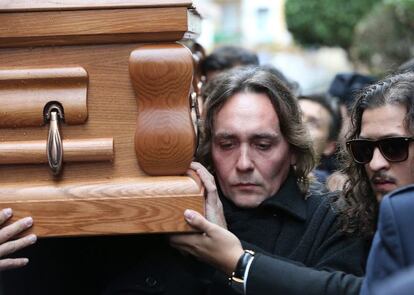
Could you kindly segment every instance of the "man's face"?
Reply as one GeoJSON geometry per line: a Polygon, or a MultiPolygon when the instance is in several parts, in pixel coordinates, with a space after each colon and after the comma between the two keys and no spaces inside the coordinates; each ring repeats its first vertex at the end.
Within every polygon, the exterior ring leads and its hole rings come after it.
{"type": "Polygon", "coordinates": [[[316,155],[319,159],[322,155],[329,156],[335,152],[336,145],[335,141],[329,140],[329,129],[332,122],[331,116],[327,109],[320,104],[316,102],[306,99],[299,99],[299,105],[302,111],[302,119],[306,126],[309,131],[312,141],[313,146],[316,155]]]}
{"type": "MultiPolygon", "coordinates": [[[[414,145],[411,141],[409,148],[409,152],[407,160],[400,162],[391,162],[385,159],[377,147],[375,148],[372,160],[367,164],[365,164],[365,169],[370,180],[371,187],[375,193],[377,200],[380,201],[385,194],[399,187],[414,183],[414,145]]],[[[406,114],[406,108],[401,105],[387,105],[376,108],[365,110],[362,116],[361,129],[360,138],[372,139],[375,140],[388,137],[403,136],[408,137],[412,136],[412,132],[408,132],[405,127],[403,121],[406,114]]]]}
{"type": "Polygon", "coordinates": [[[212,157],[217,179],[224,195],[239,207],[251,208],[259,205],[265,200],[277,192],[287,177],[290,167],[294,162],[294,157],[290,151],[290,147],[280,130],[278,117],[267,95],[252,93],[238,93],[230,98],[216,115],[214,119],[214,125],[212,147],[212,157]]]}

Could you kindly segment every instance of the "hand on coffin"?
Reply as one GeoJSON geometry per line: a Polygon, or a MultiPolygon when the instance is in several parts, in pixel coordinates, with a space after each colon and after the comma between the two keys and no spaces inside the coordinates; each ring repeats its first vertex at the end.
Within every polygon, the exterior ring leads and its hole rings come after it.
{"type": "Polygon", "coordinates": [[[186,210],[184,214],[186,221],[195,229],[202,232],[204,234],[188,234],[174,235],[170,237],[170,244],[174,247],[180,250],[188,253],[194,256],[200,260],[210,264],[229,275],[236,269],[237,262],[243,253],[243,249],[239,240],[236,236],[226,229],[211,222],[210,222],[197,212],[192,210],[186,210]]]}
{"type": "Polygon", "coordinates": [[[206,217],[209,221],[218,225],[224,228],[227,228],[226,220],[225,219],[222,204],[218,195],[217,188],[214,177],[209,172],[203,165],[197,162],[192,162],[190,168],[195,171],[200,178],[206,190],[206,217]]]}
{"type": "MultiPolygon", "coordinates": [[[[37,239],[36,235],[32,234],[19,238],[20,239],[11,240],[12,238],[21,233],[32,226],[34,220],[30,217],[26,217],[21,219],[1,228],[0,231],[0,271],[14,268],[18,268],[26,265],[30,261],[26,258],[2,258],[30,245],[35,243],[37,239]]],[[[0,213],[0,225],[3,225],[7,220],[11,218],[12,214],[12,210],[9,208],[3,209],[0,213]]]]}

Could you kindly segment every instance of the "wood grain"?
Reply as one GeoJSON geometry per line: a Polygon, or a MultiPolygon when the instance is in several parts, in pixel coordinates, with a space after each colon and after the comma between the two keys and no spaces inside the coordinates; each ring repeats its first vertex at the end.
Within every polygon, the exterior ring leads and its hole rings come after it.
{"type": "Polygon", "coordinates": [[[81,67],[31,68],[21,68],[12,67],[8,68],[0,68],[0,128],[5,127],[16,127],[39,126],[44,125],[44,109],[47,104],[51,102],[59,102],[63,108],[66,124],[83,124],[87,118],[87,97],[88,75],[85,69],[81,67]]]}
{"type": "MultiPolygon", "coordinates": [[[[204,214],[204,193],[200,182],[188,176],[176,176],[160,177],[148,176],[141,168],[137,161],[134,144],[138,111],[135,95],[129,72],[129,58],[132,51],[149,41],[159,43],[179,40],[184,37],[193,37],[198,27],[190,24],[189,16],[198,19],[181,1],[133,1],[133,8],[114,6],[92,6],[85,10],[67,6],[63,3],[91,4],[90,0],[26,1],[19,0],[2,2],[0,6],[17,4],[0,12],[0,69],[83,67],[88,74],[88,120],[80,125],[63,125],[64,140],[103,138],[113,138],[115,154],[113,161],[99,162],[68,162],[59,178],[55,178],[41,165],[0,165],[0,207],[12,207],[14,211],[13,220],[28,215],[34,216],[35,223],[32,231],[40,236],[67,236],[159,232],[191,231],[182,216],[184,210],[190,207],[204,214]],[[143,8],[134,5],[146,5],[151,3],[158,6],[143,8]],[[39,7],[45,3],[51,7],[39,7]],[[54,10],[42,12],[43,8],[54,10]],[[34,10],[29,12],[32,3],[34,10]]],[[[18,141],[34,141],[47,138],[47,126],[15,128],[8,126],[0,128],[0,143],[18,141]]],[[[128,5],[129,1],[113,1],[120,5],[128,5]]],[[[103,0],[98,3],[109,4],[111,0],[103,0]]]]}
{"type": "Polygon", "coordinates": [[[110,182],[101,181],[95,182],[57,184],[53,187],[47,184],[5,185],[0,187],[0,208],[12,207],[14,211],[13,221],[26,216],[33,216],[35,223],[31,231],[42,237],[61,236],[71,236],[138,233],[171,232],[193,231],[183,220],[183,213],[185,209],[190,208],[204,214],[203,191],[196,181],[189,177],[147,178],[135,178],[115,179],[110,182]]]}
{"type": "MultiPolygon", "coordinates": [[[[63,162],[85,162],[108,161],[113,160],[114,155],[113,142],[113,138],[98,138],[94,139],[85,139],[63,140],[63,162]]],[[[37,141],[26,141],[0,142],[0,164],[42,164],[48,162],[46,152],[46,140],[41,140],[37,141]]]]}
{"type": "Polygon", "coordinates": [[[77,9],[94,9],[112,7],[120,7],[124,8],[133,7],[148,7],[171,6],[181,6],[192,7],[192,1],[184,0],[98,0],[100,1],[92,0],[21,0],[2,0],[0,4],[0,10],[10,10],[14,11],[23,10],[27,11],[38,10],[54,10],[77,9]]]}
{"type": "Polygon", "coordinates": [[[186,173],[195,151],[195,136],[190,113],[190,90],[193,74],[193,62],[191,52],[181,44],[160,45],[143,45],[131,53],[129,67],[132,84],[136,94],[139,109],[135,139],[135,149],[140,167],[149,175],[177,175],[186,173]]]}
{"type": "MultiPolygon", "coordinates": [[[[82,66],[89,74],[88,101],[88,120],[82,125],[64,125],[64,139],[94,138],[99,137],[114,138],[115,157],[112,162],[91,162],[66,163],[59,180],[54,179],[50,172],[41,165],[0,165],[0,200],[4,202],[0,207],[9,206],[13,208],[15,217],[31,215],[35,216],[35,226],[33,231],[40,236],[57,233],[49,233],[44,230],[38,231],[36,223],[39,218],[45,220],[38,226],[47,229],[48,216],[53,216],[53,223],[69,209],[74,199],[63,197],[61,191],[70,191],[69,196],[77,195],[82,210],[98,209],[99,197],[106,198],[116,205],[117,198],[128,197],[135,208],[147,208],[147,199],[154,197],[162,198],[160,204],[151,202],[159,211],[148,211],[152,217],[146,217],[142,225],[132,228],[129,224],[132,219],[123,215],[123,210],[128,210],[128,205],[116,207],[119,217],[114,233],[130,231],[144,232],[150,227],[152,232],[190,231],[182,217],[183,211],[190,206],[195,209],[204,207],[204,199],[199,185],[194,185],[194,180],[183,176],[178,178],[183,180],[178,181],[176,176],[162,177],[151,177],[142,171],[136,157],[134,142],[138,112],[137,103],[129,72],[129,56],[141,43],[127,44],[83,46],[68,46],[28,48],[0,48],[0,63],[3,68],[22,67],[56,67],[64,61],[66,66],[82,66]],[[92,204],[80,202],[86,189],[70,189],[73,184],[89,189],[84,198],[93,199],[92,204]],[[122,189],[122,182],[134,178],[135,188],[128,190],[122,189]],[[111,183],[119,189],[114,193],[107,193],[111,183]],[[174,208],[169,204],[182,199],[174,208]],[[179,188],[188,192],[182,195],[179,188]],[[174,199],[183,195],[186,198],[174,199]],[[170,218],[171,214],[177,218],[170,218]]],[[[0,142],[36,140],[47,138],[47,126],[20,128],[0,128],[0,142]]],[[[89,225],[82,227],[73,220],[77,226],[70,230],[70,236],[94,234],[103,232],[89,226],[92,221],[99,222],[94,211],[87,213],[82,211],[85,216],[82,220],[89,225]]],[[[138,223],[141,217],[134,217],[138,223]]],[[[60,233],[65,235],[67,228],[60,233]]],[[[72,221],[64,220],[65,224],[72,221]]]]}
{"type": "MultiPolygon", "coordinates": [[[[130,53],[140,45],[139,43],[129,44],[107,45],[45,47],[0,49],[0,64],[5,68],[19,67],[53,67],[64,61],[66,65],[81,65],[88,73],[89,78],[88,95],[88,119],[83,125],[64,125],[62,131],[63,139],[98,138],[114,138],[115,158],[113,162],[86,163],[67,163],[61,177],[61,181],[77,181],[106,179],[141,176],[146,175],[138,165],[134,145],[134,140],[138,110],[135,96],[128,69],[130,53]]],[[[0,185],[7,183],[25,183],[29,174],[32,182],[48,180],[53,181],[48,172],[38,165],[28,165],[24,167],[16,165],[1,165],[0,170],[0,185]]],[[[0,128],[0,142],[17,141],[29,141],[47,138],[48,130],[47,126],[39,127],[13,128],[12,127],[0,128]]]]}
{"type": "Polygon", "coordinates": [[[14,13],[6,12],[0,13],[0,47],[29,46],[63,45],[138,42],[159,41],[176,41],[192,35],[196,36],[200,32],[189,32],[190,28],[195,29],[200,27],[188,22],[199,22],[199,18],[189,17],[187,7],[162,7],[160,8],[108,9],[101,10],[57,11],[47,11],[14,13]]]}

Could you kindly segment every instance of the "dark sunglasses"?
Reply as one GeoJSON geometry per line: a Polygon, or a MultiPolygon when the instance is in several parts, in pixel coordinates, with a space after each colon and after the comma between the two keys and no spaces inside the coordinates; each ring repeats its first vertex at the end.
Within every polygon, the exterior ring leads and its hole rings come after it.
{"type": "Polygon", "coordinates": [[[377,140],[359,139],[355,139],[347,141],[346,144],[348,150],[352,156],[355,162],[361,164],[365,164],[369,163],[372,159],[375,148],[378,147],[383,157],[390,162],[400,162],[405,161],[408,157],[408,150],[410,142],[414,141],[414,137],[390,137],[377,140]]]}

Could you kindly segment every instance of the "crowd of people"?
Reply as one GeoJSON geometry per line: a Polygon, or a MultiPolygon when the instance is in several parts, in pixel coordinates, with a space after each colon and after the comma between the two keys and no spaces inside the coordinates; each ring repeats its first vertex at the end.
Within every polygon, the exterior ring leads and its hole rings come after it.
{"type": "MultiPolygon", "coordinates": [[[[88,294],[316,294],[326,295],[343,294],[414,294],[414,239],[409,226],[413,223],[414,195],[414,69],[412,62],[406,63],[389,76],[379,79],[357,73],[337,74],[326,93],[301,95],[298,83],[290,80],[271,65],[260,65],[256,53],[229,45],[216,50],[200,62],[204,83],[201,95],[203,102],[201,139],[196,158],[189,168],[198,174],[206,190],[206,208],[205,217],[190,209],[183,212],[185,219],[198,233],[163,236],[102,237],[53,241],[37,241],[34,234],[13,239],[36,222],[29,217],[0,228],[0,256],[1,284],[5,294],[55,294],[44,289],[50,282],[62,294],[76,292],[76,285],[88,294]],[[62,251],[70,251],[70,259],[59,261],[62,251]],[[95,284],[90,289],[76,282],[95,284]]],[[[1,210],[0,224],[4,224],[12,215],[12,208],[1,210]]]]}

